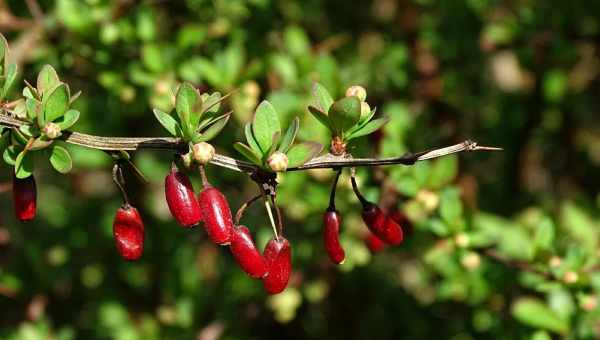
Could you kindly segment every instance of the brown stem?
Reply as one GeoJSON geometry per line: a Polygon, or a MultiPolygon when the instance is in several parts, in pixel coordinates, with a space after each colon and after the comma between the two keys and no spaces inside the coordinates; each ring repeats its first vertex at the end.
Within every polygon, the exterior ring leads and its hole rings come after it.
{"type": "Polygon", "coordinates": [[[336,209],[335,204],[335,200],[336,190],[340,175],[341,175],[342,169],[338,169],[335,176],[330,194],[330,198],[329,202],[328,211],[335,211],[336,209]]]}
{"type": "Polygon", "coordinates": [[[120,162],[116,162],[113,167],[112,176],[114,182],[117,186],[121,192],[123,200],[123,205],[126,207],[130,206],[128,196],[124,187],[124,179],[120,162]]]}
{"type": "MultiPolygon", "coordinates": [[[[503,149],[492,147],[478,146],[476,142],[468,140],[461,143],[447,147],[415,153],[410,153],[397,157],[379,159],[373,158],[364,158],[350,159],[346,157],[328,154],[314,158],[301,166],[289,168],[286,171],[301,171],[320,168],[336,168],[366,166],[378,166],[399,164],[404,165],[412,165],[416,162],[435,158],[467,151],[495,151],[503,149]]],[[[95,149],[110,151],[149,149],[182,151],[187,148],[186,143],[179,138],[167,137],[104,137],[68,131],[64,131],[60,139],[68,143],[95,149]]],[[[261,170],[258,166],[251,163],[222,155],[216,154],[211,162],[214,165],[240,172],[252,173],[261,170]]],[[[0,125],[11,127],[18,127],[29,123],[0,112],[0,125]]]]}
{"type": "Polygon", "coordinates": [[[235,225],[239,225],[239,223],[246,209],[257,200],[261,198],[263,196],[262,194],[258,194],[242,204],[235,214],[235,225]]]}
{"type": "Polygon", "coordinates": [[[210,183],[208,181],[205,171],[204,165],[202,163],[200,166],[199,164],[199,169],[202,182],[204,188],[206,188],[210,187],[210,183]]]}
{"type": "Polygon", "coordinates": [[[355,170],[353,167],[351,170],[351,182],[353,190],[355,194],[359,200],[362,206],[364,207],[368,205],[369,205],[369,203],[360,192],[357,185],[355,175],[355,170]]]}

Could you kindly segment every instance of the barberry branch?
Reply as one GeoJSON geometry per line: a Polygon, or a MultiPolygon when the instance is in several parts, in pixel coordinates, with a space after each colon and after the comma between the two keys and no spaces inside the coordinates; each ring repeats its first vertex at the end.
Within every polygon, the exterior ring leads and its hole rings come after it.
{"type": "MultiPolygon", "coordinates": [[[[467,140],[451,146],[414,153],[407,153],[399,157],[385,158],[350,158],[328,154],[314,158],[301,166],[288,168],[287,171],[300,171],[312,169],[392,165],[398,164],[405,165],[412,165],[417,162],[467,151],[497,151],[502,148],[479,146],[475,141],[467,140]]],[[[134,151],[142,149],[171,150],[185,152],[188,147],[184,141],[178,138],[168,137],[105,137],[69,131],[63,131],[62,140],[68,143],[94,149],[109,151],[134,151]]],[[[239,172],[254,173],[258,171],[259,167],[251,163],[215,153],[211,164],[239,172]]],[[[0,112],[0,125],[17,128],[29,123],[0,112]]]]}

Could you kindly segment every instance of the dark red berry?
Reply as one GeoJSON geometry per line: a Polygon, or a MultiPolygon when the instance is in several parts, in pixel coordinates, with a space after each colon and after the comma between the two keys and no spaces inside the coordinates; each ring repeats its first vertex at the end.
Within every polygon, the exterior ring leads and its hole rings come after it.
{"type": "Polygon", "coordinates": [[[344,262],[345,256],[345,252],[343,248],[340,243],[339,236],[341,222],[341,218],[340,214],[336,211],[329,210],[324,214],[323,223],[323,237],[325,248],[330,259],[336,264],[340,264],[344,262]]]}
{"type": "Polygon", "coordinates": [[[370,203],[363,205],[362,214],[362,218],[365,223],[371,232],[379,238],[383,240],[385,237],[385,224],[386,216],[376,204],[370,203]]]}
{"type": "Polygon", "coordinates": [[[386,244],[380,239],[372,233],[369,232],[365,238],[365,243],[369,249],[372,253],[378,253],[382,251],[386,246],[386,244]]]}
{"type": "Polygon", "coordinates": [[[248,228],[244,226],[237,226],[233,228],[231,240],[230,249],[236,261],[245,272],[252,278],[263,278],[267,273],[267,268],[265,260],[256,247],[248,228]]]}
{"type": "Polygon", "coordinates": [[[389,215],[394,221],[400,225],[405,235],[411,235],[414,231],[414,227],[407,215],[400,211],[395,209],[389,215]]]}
{"type": "Polygon", "coordinates": [[[204,223],[207,232],[212,241],[221,245],[226,245],[230,243],[233,230],[233,225],[231,212],[226,199],[222,193],[212,186],[208,186],[199,194],[199,202],[204,223]]]}
{"type": "Polygon", "coordinates": [[[403,233],[402,229],[398,223],[392,218],[387,216],[384,224],[385,236],[383,239],[383,241],[393,246],[399,245],[403,240],[403,233]]]}
{"type": "Polygon", "coordinates": [[[165,194],[167,203],[171,213],[178,223],[185,227],[191,227],[198,224],[201,220],[202,217],[198,201],[194,193],[192,185],[188,177],[175,169],[172,169],[169,174],[165,177],[165,194]]]}
{"type": "Polygon", "coordinates": [[[19,179],[13,173],[13,199],[16,218],[22,221],[30,221],[36,216],[36,183],[33,175],[23,179],[19,179]]]}
{"type": "Polygon", "coordinates": [[[113,224],[113,234],[118,252],[125,260],[137,260],[142,255],[144,240],[144,226],[138,211],[135,207],[127,205],[117,210],[113,224]]]}
{"type": "Polygon", "coordinates": [[[363,220],[371,232],[381,240],[391,245],[397,245],[401,243],[403,239],[403,234],[399,225],[392,219],[384,214],[378,206],[372,203],[368,202],[363,206],[362,215],[363,220]]]}
{"type": "Polygon", "coordinates": [[[288,240],[280,236],[279,239],[271,239],[266,246],[263,254],[267,265],[268,273],[263,279],[263,284],[266,291],[270,294],[277,294],[283,291],[286,287],[289,281],[291,273],[291,248],[288,240]]]}

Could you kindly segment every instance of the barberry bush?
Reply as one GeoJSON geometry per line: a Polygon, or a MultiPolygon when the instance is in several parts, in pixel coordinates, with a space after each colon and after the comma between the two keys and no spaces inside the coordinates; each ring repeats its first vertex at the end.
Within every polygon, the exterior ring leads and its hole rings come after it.
{"type": "Polygon", "coordinates": [[[240,0],[132,1],[104,0],[8,1],[0,1],[0,151],[3,157],[0,178],[0,337],[9,339],[322,338],[438,338],[597,339],[600,325],[599,181],[598,64],[600,8],[597,3],[456,1],[450,2],[378,0],[364,2],[240,0]]]}

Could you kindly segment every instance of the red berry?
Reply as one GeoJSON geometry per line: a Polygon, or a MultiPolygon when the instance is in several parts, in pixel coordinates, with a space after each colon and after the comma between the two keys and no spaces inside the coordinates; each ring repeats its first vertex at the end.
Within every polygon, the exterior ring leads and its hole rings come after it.
{"type": "Polygon", "coordinates": [[[248,228],[244,226],[237,226],[233,228],[231,240],[230,249],[236,261],[245,272],[252,278],[263,278],[267,273],[267,268],[265,260],[256,247],[253,240],[250,232],[248,228]]]}
{"type": "Polygon", "coordinates": [[[339,234],[341,222],[341,216],[337,211],[327,210],[324,216],[323,236],[325,248],[330,259],[336,264],[340,264],[344,262],[345,256],[345,252],[339,241],[339,234]]]}
{"type": "Polygon", "coordinates": [[[20,221],[30,221],[36,216],[36,184],[33,175],[23,179],[19,179],[13,173],[13,198],[15,214],[20,221]]]}
{"type": "Polygon", "coordinates": [[[383,239],[383,241],[393,246],[399,245],[403,240],[403,233],[402,229],[398,223],[392,218],[387,216],[384,224],[385,236],[383,239]]]}
{"type": "Polygon", "coordinates": [[[135,207],[127,205],[117,210],[113,224],[113,234],[118,252],[125,260],[137,260],[142,255],[144,239],[144,226],[138,211],[135,207]]]}
{"type": "Polygon", "coordinates": [[[264,251],[264,258],[267,264],[268,274],[263,279],[263,284],[266,291],[270,294],[277,294],[283,291],[286,287],[289,281],[291,273],[291,248],[288,240],[281,236],[277,239],[271,239],[267,244],[264,251]]]}
{"type": "Polygon", "coordinates": [[[377,253],[382,251],[386,246],[386,244],[380,239],[372,233],[369,232],[365,239],[365,242],[367,246],[372,253],[377,253]]]}
{"type": "Polygon", "coordinates": [[[405,235],[411,235],[414,231],[414,227],[407,215],[400,211],[395,209],[389,215],[394,221],[400,225],[405,235]]]}
{"type": "Polygon", "coordinates": [[[402,231],[399,225],[392,219],[384,214],[378,206],[372,203],[368,203],[363,206],[362,215],[363,220],[371,232],[383,241],[391,245],[397,245],[401,243],[403,239],[402,231]]]}
{"type": "Polygon", "coordinates": [[[216,243],[222,245],[226,245],[230,243],[233,230],[233,225],[231,212],[226,199],[222,193],[212,186],[208,186],[199,194],[199,202],[202,214],[202,219],[204,222],[206,230],[210,238],[216,243]]]}
{"type": "Polygon", "coordinates": [[[188,177],[184,174],[174,169],[173,168],[165,178],[165,194],[167,203],[171,213],[178,223],[185,227],[191,227],[198,224],[202,218],[199,204],[195,196],[192,185],[188,177]]]}

